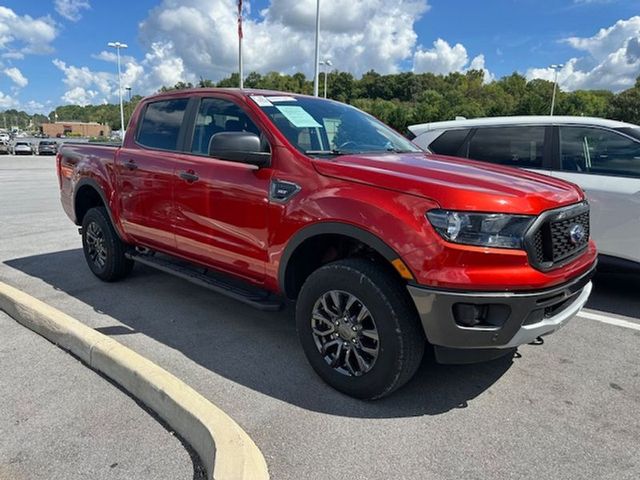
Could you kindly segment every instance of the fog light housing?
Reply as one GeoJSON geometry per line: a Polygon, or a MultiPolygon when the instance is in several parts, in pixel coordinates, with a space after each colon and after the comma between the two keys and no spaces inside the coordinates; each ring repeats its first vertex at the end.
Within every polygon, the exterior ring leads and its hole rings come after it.
{"type": "Polygon", "coordinates": [[[453,315],[456,323],[460,326],[468,328],[499,328],[503,326],[511,313],[511,309],[508,305],[498,304],[481,304],[457,303],[453,305],[453,315]]]}

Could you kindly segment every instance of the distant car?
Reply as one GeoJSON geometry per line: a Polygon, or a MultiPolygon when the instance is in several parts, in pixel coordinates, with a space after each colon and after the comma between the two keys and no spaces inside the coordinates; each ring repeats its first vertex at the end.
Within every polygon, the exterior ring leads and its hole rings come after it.
{"type": "Polygon", "coordinates": [[[600,253],[603,267],[613,266],[617,269],[640,271],[640,250],[638,243],[640,232],[640,126],[616,121],[585,117],[517,116],[448,121],[409,126],[409,130],[415,135],[414,143],[437,154],[449,155],[527,169],[573,182],[585,191],[591,206],[591,232],[600,253]]]}
{"type": "Polygon", "coordinates": [[[16,142],[14,145],[13,150],[13,154],[16,155],[31,155],[35,152],[33,152],[33,148],[31,144],[27,142],[16,142]]]}
{"type": "Polygon", "coordinates": [[[38,155],[56,155],[58,148],[58,144],[54,141],[40,141],[38,145],[38,155]]]}
{"type": "Polygon", "coordinates": [[[10,153],[10,149],[9,145],[6,141],[0,140],[0,154],[6,154],[10,153]]]}

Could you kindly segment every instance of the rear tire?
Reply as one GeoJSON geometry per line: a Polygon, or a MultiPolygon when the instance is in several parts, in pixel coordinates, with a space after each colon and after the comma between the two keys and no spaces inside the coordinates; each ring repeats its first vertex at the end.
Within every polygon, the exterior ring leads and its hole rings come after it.
{"type": "Polygon", "coordinates": [[[90,270],[99,278],[104,281],[111,282],[119,280],[125,277],[131,272],[134,262],[124,256],[128,246],[120,239],[111,222],[105,207],[96,207],[88,210],[83,219],[82,226],[82,239],[84,255],[90,270]]]}
{"type": "Polygon", "coordinates": [[[348,395],[362,399],[377,399],[389,394],[404,385],[416,372],[421,362],[427,343],[414,306],[403,284],[384,268],[368,260],[353,258],[330,263],[313,272],[303,285],[296,305],[296,322],[299,339],[309,362],[318,375],[332,387],[348,395]]]}

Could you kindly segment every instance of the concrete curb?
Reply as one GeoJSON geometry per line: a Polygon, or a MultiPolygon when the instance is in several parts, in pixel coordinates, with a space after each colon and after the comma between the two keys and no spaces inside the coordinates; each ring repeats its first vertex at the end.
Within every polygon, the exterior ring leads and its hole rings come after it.
{"type": "Polygon", "coordinates": [[[120,385],[159,415],[192,446],[199,455],[207,471],[208,478],[218,480],[268,480],[269,476],[265,459],[256,445],[240,426],[221,410],[175,376],[109,337],[98,332],[75,319],[11,286],[0,282],[0,308],[17,321],[60,347],[73,353],[93,368],[101,372],[120,385]]]}

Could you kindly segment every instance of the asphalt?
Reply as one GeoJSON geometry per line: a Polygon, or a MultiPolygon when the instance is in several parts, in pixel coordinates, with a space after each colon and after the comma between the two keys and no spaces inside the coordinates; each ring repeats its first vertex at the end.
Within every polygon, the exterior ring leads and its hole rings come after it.
{"type": "Polygon", "coordinates": [[[43,338],[20,325],[4,313],[0,311],[0,330],[3,334],[0,347],[0,480],[42,479],[150,479],[192,479],[194,475],[194,463],[182,442],[119,388],[43,338]]]}
{"type": "MultiPolygon", "coordinates": [[[[640,332],[578,317],[539,346],[523,346],[515,357],[471,366],[438,366],[428,357],[409,386],[378,402],[357,401],[331,390],[311,371],[297,342],[291,309],[276,314],[260,312],[174,277],[138,266],[124,282],[109,284],[98,282],[85,265],[76,228],[60,210],[53,158],[16,159],[0,158],[0,223],[4,228],[0,242],[0,279],[21,289],[106,333],[178,376],[224,410],[245,429],[265,455],[273,479],[457,479],[461,478],[524,479],[635,479],[640,477],[640,459],[637,447],[640,442],[640,332]]],[[[639,279],[635,277],[597,277],[590,309],[640,325],[639,279]]]]}

